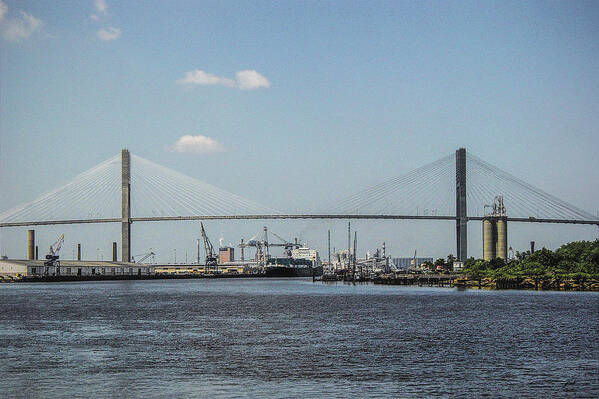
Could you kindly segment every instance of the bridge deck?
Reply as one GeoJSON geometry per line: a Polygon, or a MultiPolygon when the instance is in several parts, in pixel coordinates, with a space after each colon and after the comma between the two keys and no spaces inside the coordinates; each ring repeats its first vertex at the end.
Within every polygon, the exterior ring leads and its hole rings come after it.
{"type": "MultiPolygon", "coordinates": [[[[138,222],[171,221],[214,220],[262,220],[285,219],[353,219],[378,220],[380,219],[389,220],[456,220],[456,216],[435,216],[401,215],[372,215],[350,214],[258,214],[256,215],[210,215],[150,217],[134,217],[129,220],[133,223],[138,222]]],[[[0,223],[0,227],[13,227],[68,224],[116,223],[122,222],[122,218],[104,218],[102,219],[83,219],[61,220],[34,221],[18,222],[6,222],[0,223]]],[[[529,217],[530,218],[508,218],[506,219],[511,222],[546,223],[599,225],[599,220],[550,219],[529,217]]],[[[468,217],[468,220],[482,220],[484,217],[477,216],[472,217],[468,217]]]]}

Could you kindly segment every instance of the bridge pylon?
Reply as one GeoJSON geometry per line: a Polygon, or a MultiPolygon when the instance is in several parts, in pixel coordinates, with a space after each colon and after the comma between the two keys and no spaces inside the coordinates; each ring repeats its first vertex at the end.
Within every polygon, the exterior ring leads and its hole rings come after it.
{"type": "Polygon", "coordinates": [[[130,154],[127,149],[123,149],[121,153],[122,177],[122,199],[121,204],[122,212],[121,223],[122,243],[121,247],[122,251],[122,262],[130,262],[131,258],[130,254],[131,234],[130,193],[130,154]]]}
{"type": "Polygon", "coordinates": [[[457,251],[457,259],[464,262],[467,258],[467,211],[466,170],[466,148],[459,148],[456,152],[456,229],[457,251]]]}

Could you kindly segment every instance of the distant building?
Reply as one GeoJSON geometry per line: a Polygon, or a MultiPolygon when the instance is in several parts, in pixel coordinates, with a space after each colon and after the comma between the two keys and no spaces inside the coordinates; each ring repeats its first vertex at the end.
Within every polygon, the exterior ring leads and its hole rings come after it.
{"type": "Polygon", "coordinates": [[[232,247],[221,247],[220,249],[219,247],[218,264],[222,264],[230,262],[234,262],[234,248],[232,247]]]}
{"type": "Polygon", "coordinates": [[[416,258],[415,266],[413,263],[414,258],[412,257],[407,257],[405,258],[393,258],[393,262],[395,266],[399,269],[407,269],[411,267],[418,267],[424,263],[426,262],[430,262],[432,263],[434,261],[432,257],[420,258],[416,258]]]}
{"type": "Polygon", "coordinates": [[[454,261],[453,264],[453,271],[461,271],[464,265],[464,263],[460,261],[454,261]]]}
{"type": "Polygon", "coordinates": [[[311,249],[306,247],[301,247],[293,249],[291,254],[293,259],[306,259],[312,261],[312,265],[315,267],[320,267],[322,264],[318,253],[315,249],[311,249]]]}
{"type": "Polygon", "coordinates": [[[331,264],[327,266],[326,271],[329,273],[331,273],[349,268],[348,250],[337,250],[333,255],[331,260],[331,264]]]}

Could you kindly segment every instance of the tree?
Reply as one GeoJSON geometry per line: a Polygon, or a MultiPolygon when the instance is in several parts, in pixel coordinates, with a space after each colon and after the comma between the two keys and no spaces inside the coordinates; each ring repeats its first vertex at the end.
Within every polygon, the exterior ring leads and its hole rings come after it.
{"type": "Polygon", "coordinates": [[[504,267],[506,264],[504,259],[502,258],[494,258],[489,261],[489,268],[493,270],[495,270],[504,267]]]}
{"type": "MultiPolygon", "coordinates": [[[[586,283],[590,280],[599,280],[599,239],[592,241],[579,241],[566,244],[554,251],[544,248],[532,254],[528,251],[524,252],[517,252],[515,258],[506,263],[503,259],[494,259],[488,262],[481,259],[469,258],[465,261],[462,273],[479,282],[479,288],[483,278],[490,277],[496,280],[513,280],[514,284],[506,284],[510,286],[519,286],[524,278],[534,280],[535,289],[539,289],[539,282],[544,287],[548,287],[551,279],[558,288],[563,281],[567,286],[572,279],[584,289],[586,283]]],[[[441,265],[445,263],[443,259],[439,259],[434,263],[441,265]]],[[[450,263],[451,254],[447,259],[450,263]]]]}
{"type": "MultiPolygon", "coordinates": [[[[523,262],[523,271],[525,276],[534,280],[535,288],[537,291],[540,279],[545,275],[545,268],[540,262],[529,260],[527,258],[527,262],[523,262]]],[[[531,259],[532,257],[528,258],[531,259]]]]}
{"type": "Polygon", "coordinates": [[[464,272],[467,274],[470,279],[477,280],[479,289],[481,288],[482,284],[482,278],[487,277],[487,272],[489,268],[489,264],[486,260],[478,259],[474,263],[470,265],[466,268],[464,268],[464,272]]]}
{"type": "Polygon", "coordinates": [[[531,253],[530,251],[526,251],[522,252],[516,251],[515,254],[515,258],[517,261],[521,261],[527,258],[531,253]]]}
{"type": "Polygon", "coordinates": [[[456,259],[453,254],[449,254],[447,257],[447,261],[446,263],[447,265],[450,269],[453,268],[453,264],[456,259]]]}
{"type": "Polygon", "coordinates": [[[424,265],[429,271],[433,271],[434,267],[434,264],[433,263],[429,261],[424,261],[422,265],[424,265]]]}

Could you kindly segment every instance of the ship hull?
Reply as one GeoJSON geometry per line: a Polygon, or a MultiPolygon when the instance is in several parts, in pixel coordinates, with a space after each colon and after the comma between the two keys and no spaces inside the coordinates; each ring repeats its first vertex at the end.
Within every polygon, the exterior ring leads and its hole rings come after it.
{"type": "Polygon", "coordinates": [[[265,269],[265,273],[267,277],[312,277],[313,275],[317,276],[322,274],[321,268],[298,267],[276,266],[269,266],[265,269]]]}

